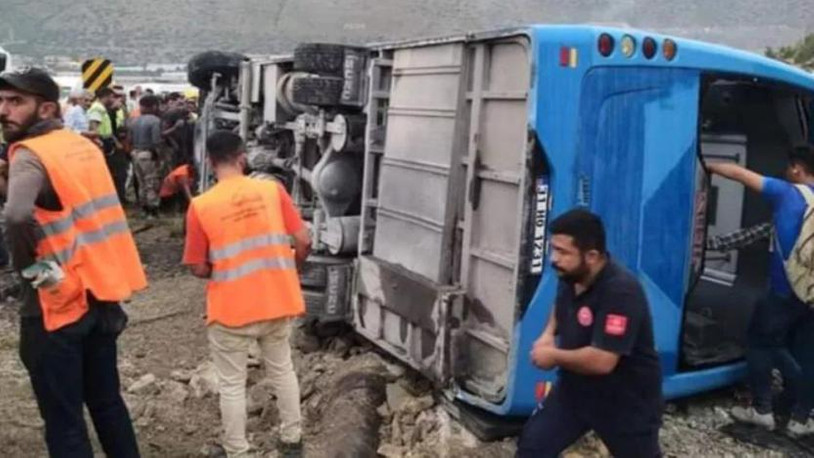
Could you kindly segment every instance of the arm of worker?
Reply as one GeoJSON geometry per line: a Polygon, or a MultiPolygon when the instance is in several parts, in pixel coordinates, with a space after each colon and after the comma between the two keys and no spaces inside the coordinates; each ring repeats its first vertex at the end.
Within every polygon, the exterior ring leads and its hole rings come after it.
{"type": "Polygon", "coordinates": [[[101,125],[101,121],[89,120],[89,130],[81,133],[81,135],[89,139],[94,141],[96,143],[101,147],[102,145],[101,138],[99,133],[99,129],[101,125]]]}
{"type": "Polygon", "coordinates": [[[706,247],[708,250],[719,251],[726,251],[737,250],[753,244],[765,239],[770,239],[773,233],[773,225],[768,222],[720,235],[711,237],[707,240],[706,247]]]}
{"type": "Polygon", "coordinates": [[[190,181],[188,177],[182,177],[179,181],[179,186],[183,194],[189,203],[193,197],[191,185],[190,181]]]}
{"type": "Polygon", "coordinates": [[[307,227],[302,220],[299,213],[290,196],[281,184],[277,183],[280,197],[281,207],[284,223],[287,233],[293,237],[296,264],[298,269],[302,267],[311,250],[311,239],[309,231],[307,227]]]}
{"type": "Polygon", "coordinates": [[[180,119],[179,119],[170,127],[162,132],[163,137],[164,136],[168,136],[175,132],[177,130],[182,126],[184,125],[184,120],[180,119]]]}
{"type": "Polygon", "coordinates": [[[208,238],[197,216],[194,205],[190,205],[187,212],[186,221],[186,230],[185,245],[183,259],[183,263],[188,266],[192,275],[199,278],[207,279],[211,277],[212,271],[212,266],[208,259],[209,247],[209,243],[208,238]]]}
{"type": "Polygon", "coordinates": [[[533,343],[530,355],[532,362],[538,367],[545,370],[549,370],[555,367],[554,361],[550,358],[550,350],[556,348],[555,339],[557,327],[556,316],[556,303],[552,308],[549,318],[545,328],[538,339],[533,343]]]}
{"type": "Polygon", "coordinates": [[[86,130],[88,131],[83,131],[79,132],[80,135],[91,140],[96,141],[99,139],[99,135],[97,131],[86,130]]]}
{"type": "Polygon", "coordinates": [[[617,291],[604,298],[607,305],[602,313],[597,314],[593,327],[592,345],[580,348],[566,350],[548,346],[541,352],[543,360],[554,367],[559,367],[571,372],[587,375],[607,375],[614,371],[621,357],[632,352],[643,320],[647,316],[646,311],[647,304],[642,291],[617,291]]]}
{"type": "Polygon", "coordinates": [[[556,303],[552,308],[549,319],[543,332],[539,338],[535,341],[534,346],[543,345],[554,344],[557,331],[556,307],[556,303]]]}
{"type": "Polygon", "coordinates": [[[33,217],[36,200],[45,187],[49,186],[46,172],[40,160],[28,150],[21,148],[17,152],[9,168],[8,197],[5,206],[4,213],[6,220],[6,237],[15,269],[21,271],[36,262],[36,245],[40,235],[38,231],[40,230],[33,217]]]}
{"type": "Polygon", "coordinates": [[[714,163],[707,163],[706,166],[709,172],[738,182],[750,189],[757,192],[762,192],[765,178],[761,175],[736,164],[729,162],[716,162],[714,163]]]}
{"type": "Polygon", "coordinates": [[[298,270],[302,268],[311,251],[311,242],[310,233],[307,227],[303,225],[303,226],[300,230],[293,234],[296,266],[298,270]]]}
{"type": "Polygon", "coordinates": [[[551,363],[555,367],[560,367],[569,371],[585,375],[606,375],[612,373],[619,361],[620,355],[611,351],[604,350],[593,346],[588,346],[572,350],[563,350],[555,347],[547,349],[551,363]]]}

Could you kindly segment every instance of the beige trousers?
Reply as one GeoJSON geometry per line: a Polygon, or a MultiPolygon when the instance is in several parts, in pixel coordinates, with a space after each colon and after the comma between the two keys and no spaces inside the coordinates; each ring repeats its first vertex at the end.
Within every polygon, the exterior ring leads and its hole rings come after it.
{"type": "Polygon", "coordinates": [[[216,372],[219,380],[220,408],[224,431],[223,446],[230,458],[247,456],[250,447],[246,437],[247,408],[246,402],[247,362],[250,343],[258,341],[267,376],[270,380],[276,396],[281,422],[281,441],[291,443],[298,442],[301,438],[301,414],[299,385],[293,368],[289,338],[291,331],[291,319],[286,318],[277,320],[258,322],[238,328],[229,328],[216,323],[208,326],[208,338],[216,372]]]}
{"type": "Polygon", "coordinates": [[[158,161],[153,158],[153,153],[145,150],[134,150],[132,156],[134,173],[139,186],[139,201],[142,206],[152,208],[158,208],[160,203],[160,195],[161,179],[159,175],[159,168],[158,161]]]}

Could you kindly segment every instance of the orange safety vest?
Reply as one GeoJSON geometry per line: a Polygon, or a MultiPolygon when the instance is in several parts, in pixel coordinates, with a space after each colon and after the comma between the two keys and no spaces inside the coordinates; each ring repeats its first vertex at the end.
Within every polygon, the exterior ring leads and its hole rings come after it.
{"type": "Polygon", "coordinates": [[[207,325],[216,322],[228,327],[238,327],[257,322],[301,315],[306,311],[300,286],[290,236],[285,229],[279,197],[278,183],[256,180],[246,177],[234,177],[222,181],[205,193],[193,199],[192,205],[209,243],[208,259],[212,266],[211,278],[207,286],[207,325]]]}
{"type": "Polygon", "coordinates": [[[37,288],[45,330],[53,331],[78,321],[88,310],[88,290],[99,301],[117,302],[129,298],[133,292],[147,287],[145,274],[123,209],[116,194],[116,190],[102,153],[98,147],[89,140],[66,129],[59,130],[13,144],[8,152],[11,161],[17,149],[23,147],[34,153],[42,163],[62,206],[62,210],[51,211],[35,207],[34,218],[45,236],[36,245],[36,256],[39,261],[49,260],[57,262],[65,272],[65,278],[55,286],[37,288]]]}
{"type": "Polygon", "coordinates": [[[159,193],[159,197],[164,198],[170,197],[180,191],[180,187],[179,184],[182,178],[189,179],[190,175],[190,165],[186,164],[175,168],[164,180],[159,193]]]}

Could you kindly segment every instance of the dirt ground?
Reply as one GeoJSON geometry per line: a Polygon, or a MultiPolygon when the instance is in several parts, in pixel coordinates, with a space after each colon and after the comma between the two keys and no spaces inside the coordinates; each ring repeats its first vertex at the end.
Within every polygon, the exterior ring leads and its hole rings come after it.
{"type": "MultiPolygon", "coordinates": [[[[150,288],[125,305],[131,322],[120,340],[120,366],[122,385],[135,425],[143,457],[202,457],[217,440],[220,432],[217,399],[204,330],[204,283],[188,275],[178,264],[182,254],[181,226],[179,220],[161,220],[148,227],[143,221],[131,221],[134,230],[145,229],[136,235],[150,281],[150,288]]],[[[295,365],[301,382],[307,457],[362,456],[409,457],[512,457],[515,450],[513,439],[483,444],[457,423],[437,403],[426,383],[351,334],[328,339],[319,339],[299,331],[293,336],[295,365]]],[[[45,457],[43,428],[25,371],[17,356],[17,302],[12,298],[0,303],[0,455],[10,457],[45,457]]],[[[726,413],[733,401],[731,390],[687,401],[667,413],[661,438],[666,457],[696,456],[721,457],[762,456],[795,456],[787,451],[773,451],[736,440],[719,430],[730,422],[726,413]]],[[[275,457],[277,415],[272,395],[257,364],[252,364],[249,383],[249,438],[260,456],[275,457]]],[[[568,458],[608,456],[600,441],[588,436],[564,455],[568,458]]],[[[7,272],[0,281],[3,292],[9,290],[12,280],[7,272]]]]}

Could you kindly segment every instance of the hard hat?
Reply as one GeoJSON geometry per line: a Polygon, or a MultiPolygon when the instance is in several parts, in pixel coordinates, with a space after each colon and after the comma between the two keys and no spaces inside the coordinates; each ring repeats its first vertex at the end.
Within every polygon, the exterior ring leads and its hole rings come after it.
{"type": "Polygon", "coordinates": [[[186,88],[183,93],[186,99],[197,99],[199,95],[199,92],[197,88],[186,88]]]}

